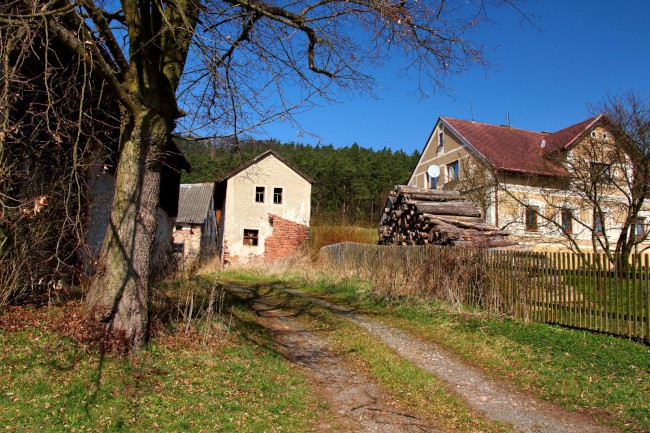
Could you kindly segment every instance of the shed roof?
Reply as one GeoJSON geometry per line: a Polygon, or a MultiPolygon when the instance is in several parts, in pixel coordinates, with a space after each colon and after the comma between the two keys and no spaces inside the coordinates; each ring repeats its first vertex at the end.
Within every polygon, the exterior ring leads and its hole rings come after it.
{"type": "Polygon", "coordinates": [[[177,223],[202,224],[206,218],[214,191],[214,183],[203,183],[199,184],[180,184],[178,214],[176,220],[177,223]]]}

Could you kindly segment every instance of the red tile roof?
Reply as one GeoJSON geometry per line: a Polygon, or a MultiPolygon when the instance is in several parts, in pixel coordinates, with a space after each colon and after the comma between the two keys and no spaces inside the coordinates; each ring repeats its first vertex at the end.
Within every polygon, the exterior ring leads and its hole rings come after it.
{"type": "Polygon", "coordinates": [[[496,169],[504,171],[551,176],[564,176],[568,175],[567,171],[548,157],[550,153],[558,150],[570,148],[579,138],[601,120],[602,114],[553,133],[538,132],[446,117],[440,118],[446,125],[468,144],[496,169]]]}
{"type": "Polygon", "coordinates": [[[601,114],[558,131],[549,135],[547,142],[546,151],[551,152],[562,149],[568,149],[586,132],[603,119],[604,115],[601,114]]]}

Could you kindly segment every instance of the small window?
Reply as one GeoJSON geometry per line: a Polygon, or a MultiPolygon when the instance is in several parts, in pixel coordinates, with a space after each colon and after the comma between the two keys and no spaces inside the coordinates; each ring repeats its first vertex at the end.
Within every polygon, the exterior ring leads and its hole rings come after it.
{"type": "Polygon", "coordinates": [[[258,186],[257,188],[256,186],[255,201],[255,202],[262,203],[264,202],[264,199],[265,187],[262,187],[258,186]]]}
{"type": "Polygon", "coordinates": [[[637,218],[635,225],[635,234],[637,238],[641,238],[645,237],[646,233],[646,227],[645,218],[639,217],[641,218],[637,218]]]}
{"type": "Polygon", "coordinates": [[[592,131],[591,133],[591,137],[594,138],[598,137],[597,136],[597,135],[596,131],[592,131]]]}
{"type": "Polygon", "coordinates": [[[256,246],[258,245],[259,237],[259,232],[258,230],[248,229],[244,229],[244,233],[243,244],[246,245],[256,246]]]}
{"type": "Polygon", "coordinates": [[[611,180],[611,164],[604,163],[600,162],[590,162],[590,174],[592,182],[602,182],[611,180]]]}
{"type": "Polygon", "coordinates": [[[428,188],[431,189],[437,189],[438,179],[438,177],[433,177],[426,173],[427,185],[428,188]]]}
{"type": "Polygon", "coordinates": [[[537,232],[538,230],[538,218],[539,208],[536,206],[526,206],[525,211],[525,219],[526,231],[537,232]]]}
{"type": "Polygon", "coordinates": [[[459,161],[455,161],[447,165],[447,181],[451,181],[458,180],[459,176],[459,161]]]}
{"type": "Polygon", "coordinates": [[[282,197],[283,189],[281,188],[274,188],[273,203],[276,204],[282,204],[282,197]]]}
{"type": "Polygon", "coordinates": [[[183,226],[181,225],[176,225],[175,228],[176,231],[179,231],[183,229],[183,226]]]}
{"type": "Polygon", "coordinates": [[[608,140],[608,135],[605,133],[603,133],[602,136],[602,140],[605,142],[609,141],[608,140]]]}
{"type": "Polygon", "coordinates": [[[596,235],[602,235],[604,234],[605,224],[605,219],[603,214],[596,209],[594,209],[594,231],[596,235]]]}
{"type": "Polygon", "coordinates": [[[173,253],[183,254],[184,250],[184,243],[178,243],[174,242],[173,245],[173,250],[172,248],[173,253]]]}
{"type": "Polygon", "coordinates": [[[438,146],[442,147],[444,144],[444,133],[442,132],[441,131],[438,135],[438,146]]]}
{"type": "Polygon", "coordinates": [[[561,210],[561,223],[562,231],[567,234],[573,233],[573,210],[565,208],[561,210]]]}

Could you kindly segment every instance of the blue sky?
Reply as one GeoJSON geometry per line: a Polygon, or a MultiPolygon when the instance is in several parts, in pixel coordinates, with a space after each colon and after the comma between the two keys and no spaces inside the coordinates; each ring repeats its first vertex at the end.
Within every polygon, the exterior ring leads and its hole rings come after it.
{"type": "Polygon", "coordinates": [[[490,15],[494,22],[483,27],[476,36],[491,49],[488,53],[495,67],[487,72],[478,67],[450,80],[451,95],[439,94],[422,99],[412,93],[415,88],[415,83],[397,78],[399,59],[373,74],[381,88],[376,92],[379,99],[363,96],[342,99],[340,103],[317,107],[296,116],[304,130],[316,136],[302,135],[290,124],[280,122],[266,126],[266,136],[280,140],[316,144],[332,144],[340,148],[356,143],[363,147],[401,149],[408,153],[422,149],[439,115],[504,125],[507,113],[512,127],[541,131],[555,131],[590,117],[589,104],[602,102],[606,95],[632,89],[650,97],[650,0],[622,0],[615,2],[603,0],[529,0],[524,8],[536,15],[535,22],[539,29],[520,22],[520,18],[511,11],[500,9],[490,15]]]}

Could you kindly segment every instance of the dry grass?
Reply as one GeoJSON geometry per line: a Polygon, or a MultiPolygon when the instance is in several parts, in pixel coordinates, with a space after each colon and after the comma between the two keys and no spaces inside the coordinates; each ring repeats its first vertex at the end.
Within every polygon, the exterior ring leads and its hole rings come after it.
{"type": "Polygon", "coordinates": [[[458,308],[469,304],[496,311],[501,303],[501,294],[491,282],[492,277],[489,266],[480,250],[472,249],[456,249],[421,247],[412,247],[408,249],[384,247],[372,248],[356,244],[343,244],[330,247],[322,253],[321,267],[329,267],[342,277],[367,279],[372,282],[372,295],[388,302],[399,299],[432,299],[445,302],[458,308]]]}
{"type": "Polygon", "coordinates": [[[312,226],[310,229],[310,251],[312,255],[317,254],[320,249],[324,246],[345,242],[349,242],[369,244],[376,244],[378,239],[377,230],[374,228],[369,228],[356,226],[334,225],[330,226],[326,225],[320,226],[312,226]]]}

